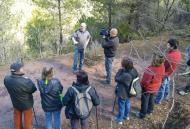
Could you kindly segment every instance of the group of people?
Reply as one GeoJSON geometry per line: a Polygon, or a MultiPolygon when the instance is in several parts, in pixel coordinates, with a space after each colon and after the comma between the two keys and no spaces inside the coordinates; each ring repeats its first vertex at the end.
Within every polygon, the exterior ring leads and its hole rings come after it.
{"type": "MultiPolygon", "coordinates": [[[[57,79],[52,76],[54,76],[53,71],[53,67],[44,67],[42,71],[41,79],[37,80],[37,85],[40,92],[42,108],[45,114],[45,129],[61,129],[61,109],[66,105],[65,112],[66,118],[70,120],[72,129],[77,129],[79,126],[79,121],[82,129],[89,129],[88,122],[88,118],[90,114],[90,101],[94,107],[100,104],[100,100],[98,95],[94,87],[90,86],[87,73],[85,71],[81,70],[76,73],[76,82],[73,82],[72,86],[68,89],[65,95],[62,94],[63,88],[61,82],[57,79]],[[88,109],[86,115],[78,113],[81,109],[77,110],[76,104],[79,104],[79,108],[85,105],[89,106],[89,111],[88,109]],[[88,96],[89,100],[83,101],[82,106],[81,103],[76,103],[76,97],[82,95],[78,93],[84,93],[77,101],[82,100],[82,97],[88,96]],[[84,102],[89,101],[88,104],[84,102]]],[[[14,125],[15,129],[23,129],[23,127],[26,129],[33,129],[33,113],[32,109],[34,104],[33,94],[37,89],[35,85],[32,80],[28,78],[23,76],[25,72],[24,71],[23,64],[19,63],[13,63],[10,67],[11,71],[11,75],[7,75],[4,80],[4,83],[10,95],[14,109],[14,125]],[[22,124],[22,118],[24,115],[24,127],[22,124]]],[[[80,113],[85,113],[84,111],[80,113]]]]}
{"type": "MultiPolygon", "coordinates": [[[[77,129],[80,123],[82,129],[89,129],[88,120],[92,106],[97,106],[101,103],[99,97],[95,88],[91,86],[88,78],[88,74],[83,70],[82,71],[84,61],[85,51],[86,48],[90,39],[90,33],[86,29],[86,24],[82,22],[80,29],[75,32],[72,37],[75,49],[74,56],[74,61],[72,69],[74,74],[76,74],[76,81],[68,89],[65,95],[62,94],[63,87],[60,81],[53,77],[53,67],[44,67],[42,71],[42,75],[41,79],[37,80],[37,85],[40,92],[42,108],[45,114],[45,129],[61,129],[61,110],[63,106],[66,106],[65,111],[66,118],[70,119],[71,127],[73,129],[77,129]],[[78,59],[79,61],[79,67],[78,64],[78,59]]],[[[168,99],[170,91],[170,79],[175,72],[181,60],[181,53],[178,48],[179,42],[175,39],[168,39],[167,46],[167,51],[165,55],[156,51],[153,55],[151,64],[145,69],[140,81],[139,82],[142,88],[141,103],[141,107],[140,111],[136,113],[137,117],[142,118],[146,117],[154,112],[154,104],[160,104],[164,99],[168,99]]],[[[10,95],[14,109],[14,123],[15,129],[22,129],[22,114],[24,114],[24,129],[32,129],[32,109],[34,102],[32,93],[33,94],[37,89],[31,79],[24,77],[23,63],[13,63],[10,67],[11,75],[7,75],[4,80],[4,83],[10,95]]],[[[124,57],[121,62],[121,67],[116,74],[115,81],[117,84],[115,88],[115,94],[118,100],[118,114],[114,117],[114,121],[120,124],[122,124],[124,120],[130,120],[130,112],[131,104],[130,100],[131,96],[129,94],[133,80],[139,76],[138,72],[134,66],[132,60],[128,57],[124,57]]],[[[104,50],[105,58],[106,79],[103,83],[106,85],[111,85],[112,77],[112,65],[117,49],[119,43],[119,39],[117,36],[118,32],[116,28],[112,28],[110,31],[110,36],[106,38],[102,45],[104,50]]]]}

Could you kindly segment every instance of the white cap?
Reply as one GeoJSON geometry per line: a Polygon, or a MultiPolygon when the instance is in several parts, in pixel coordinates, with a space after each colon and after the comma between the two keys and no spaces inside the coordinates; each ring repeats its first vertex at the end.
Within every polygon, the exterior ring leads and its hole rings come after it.
{"type": "Polygon", "coordinates": [[[86,27],[87,26],[86,23],[81,23],[82,28],[83,27],[86,27]]]}

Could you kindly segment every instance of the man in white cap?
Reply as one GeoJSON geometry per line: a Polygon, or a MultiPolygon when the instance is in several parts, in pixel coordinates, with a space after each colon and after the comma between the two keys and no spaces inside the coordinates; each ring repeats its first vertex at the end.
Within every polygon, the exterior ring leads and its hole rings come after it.
{"type": "Polygon", "coordinates": [[[106,78],[105,82],[102,83],[107,84],[111,84],[112,76],[112,63],[114,58],[116,54],[116,52],[119,42],[119,38],[117,36],[118,34],[118,30],[116,28],[112,28],[110,31],[110,37],[106,38],[105,42],[102,43],[102,47],[104,48],[105,60],[105,66],[106,72],[107,76],[106,74],[106,78]]]}
{"type": "Polygon", "coordinates": [[[74,74],[75,72],[76,74],[77,70],[82,70],[84,62],[85,50],[90,40],[90,36],[91,37],[89,32],[87,31],[87,27],[86,23],[81,23],[80,28],[76,31],[75,32],[72,36],[72,38],[74,45],[74,58],[73,66],[72,68],[74,74]],[[78,64],[78,60],[79,62],[79,67],[78,64]]]}

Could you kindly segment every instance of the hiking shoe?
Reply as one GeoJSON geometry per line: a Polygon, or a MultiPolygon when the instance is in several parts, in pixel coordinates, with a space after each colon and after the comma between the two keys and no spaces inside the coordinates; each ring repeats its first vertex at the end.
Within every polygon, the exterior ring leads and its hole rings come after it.
{"type": "Polygon", "coordinates": [[[124,123],[116,117],[114,119],[115,122],[121,125],[124,123]]]}
{"type": "Polygon", "coordinates": [[[136,113],[136,117],[138,117],[138,118],[142,119],[146,116],[142,116],[140,112],[138,112],[136,113]]]}
{"type": "Polygon", "coordinates": [[[179,91],[179,95],[183,95],[182,96],[189,94],[188,93],[182,90],[183,91],[179,91]]]}
{"type": "Polygon", "coordinates": [[[99,82],[106,85],[110,85],[112,83],[110,81],[106,80],[102,80],[99,82]]]}

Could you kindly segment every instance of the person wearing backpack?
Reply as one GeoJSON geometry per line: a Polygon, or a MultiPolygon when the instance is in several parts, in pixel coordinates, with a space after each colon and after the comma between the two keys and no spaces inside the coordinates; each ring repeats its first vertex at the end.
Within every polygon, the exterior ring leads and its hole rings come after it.
{"type": "Polygon", "coordinates": [[[81,129],[89,129],[88,120],[92,107],[93,106],[98,106],[100,103],[99,97],[94,87],[90,86],[87,73],[85,71],[81,70],[79,70],[76,75],[77,77],[77,83],[73,82],[73,84],[67,91],[63,99],[63,105],[66,106],[65,113],[67,119],[70,119],[71,127],[71,129],[77,129],[79,126],[79,121],[81,125],[81,129]]]}
{"type": "Polygon", "coordinates": [[[42,73],[42,77],[41,79],[37,81],[39,90],[40,91],[41,101],[42,107],[45,113],[45,129],[60,129],[61,127],[61,111],[62,105],[61,100],[61,96],[63,88],[62,84],[61,83],[58,79],[54,78],[53,77],[53,67],[48,68],[44,67],[42,73]],[[54,119],[54,123],[53,121],[54,119]]]}
{"type": "MultiPolygon", "coordinates": [[[[11,99],[13,106],[14,118],[13,116],[14,124],[14,128],[17,129],[21,129],[24,127],[24,129],[30,129],[34,128],[32,126],[33,115],[32,108],[34,103],[33,96],[32,94],[37,90],[34,83],[33,84],[32,80],[26,77],[24,77],[25,72],[24,71],[24,65],[21,63],[20,63],[16,62],[18,63],[14,63],[10,66],[11,74],[12,75],[7,75],[4,80],[4,84],[7,89],[11,99]],[[22,124],[22,116],[24,116],[24,126],[22,124]]],[[[1,116],[1,119],[3,119],[3,116],[1,116]]]]}
{"type": "Polygon", "coordinates": [[[164,60],[164,58],[161,54],[157,53],[156,52],[153,56],[152,64],[146,68],[142,77],[141,84],[142,88],[141,101],[141,108],[140,112],[137,112],[137,117],[142,118],[143,118],[147,115],[145,114],[152,114],[154,109],[154,97],[157,92],[159,89],[162,82],[162,80],[164,76],[165,72],[165,68],[163,64],[164,60]]]}
{"type": "Polygon", "coordinates": [[[130,98],[129,93],[130,89],[133,79],[134,79],[138,77],[138,73],[136,69],[134,68],[133,63],[131,59],[127,57],[124,57],[122,60],[121,64],[122,68],[118,70],[117,74],[116,72],[115,80],[117,83],[115,91],[116,96],[118,99],[118,113],[116,117],[115,116],[114,121],[118,123],[118,124],[122,124],[124,120],[129,120],[130,109],[131,107],[130,98]]]}

